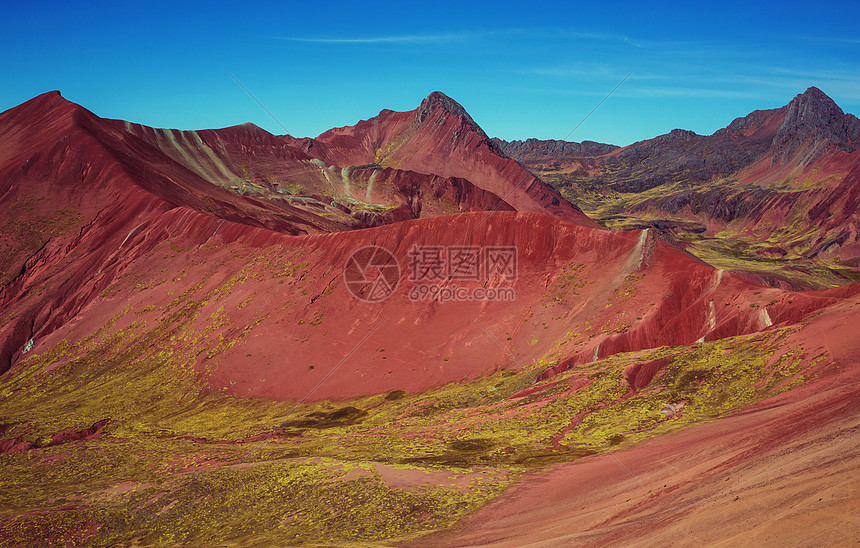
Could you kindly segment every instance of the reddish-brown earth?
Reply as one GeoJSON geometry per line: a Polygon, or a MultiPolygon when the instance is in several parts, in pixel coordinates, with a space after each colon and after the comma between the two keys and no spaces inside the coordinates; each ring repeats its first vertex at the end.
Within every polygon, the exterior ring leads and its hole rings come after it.
{"type": "MultiPolygon", "coordinates": [[[[405,484],[435,484],[427,468],[411,468],[399,476],[381,463],[449,469],[486,463],[494,486],[543,463],[563,463],[524,473],[505,494],[454,529],[424,544],[598,544],[731,542],[742,534],[772,543],[802,537],[813,544],[850,539],[858,524],[848,511],[856,503],[858,342],[856,327],[860,282],[808,292],[762,285],[758,276],[716,268],[691,254],[653,222],[635,230],[607,231],[504,153],[457,103],[437,91],[411,112],[382,111],[377,117],[309,139],[272,135],[252,125],[194,132],[158,129],[101,118],[51,92],[0,114],[0,218],[4,259],[0,282],[0,449],[21,474],[37,473],[18,454],[64,460],[53,448],[143,447],[175,474],[253,469],[279,463],[326,468],[329,457],[369,466],[341,481],[380,476],[401,497],[405,484]],[[423,246],[516,249],[517,276],[482,271],[477,279],[413,280],[413,250],[423,246]],[[378,303],[357,299],[345,282],[344,267],[355,250],[379,245],[393,255],[400,267],[396,290],[378,303]],[[499,299],[415,299],[424,280],[440,291],[497,291],[499,299]],[[588,419],[620,408],[611,433],[583,429],[588,419]],[[457,386],[482,386],[480,393],[437,407],[457,386]],[[741,392],[693,401],[702,385],[717,391],[721,382],[741,392]],[[707,356],[673,382],[685,354],[707,356]],[[152,397],[136,393],[139,379],[151,379],[152,397]],[[599,388],[614,396],[595,403],[586,396],[599,388]],[[575,413],[551,411],[561,395],[575,413]],[[375,437],[400,439],[387,454],[375,437]],[[214,454],[210,445],[241,452],[240,457],[214,454]],[[831,520],[816,526],[799,512],[831,520]],[[624,402],[645,401],[634,414],[624,402]],[[158,390],[182,385],[181,394],[158,390]],[[549,435],[531,438],[548,424],[549,435]]],[[[680,142],[716,165],[706,175],[742,170],[750,188],[796,166],[802,153],[828,183],[772,197],[759,217],[747,215],[736,224],[741,234],[778,222],[793,198],[806,207],[798,241],[816,253],[852,257],[857,238],[855,122],[809,91],[784,109],[757,112],[732,124],[718,139],[674,133],[639,147],[608,151],[597,145],[571,149],[592,156],[591,173],[637,154],[657,167],[680,142]],[[775,161],[749,157],[758,147],[775,161]]],[[[131,542],[116,514],[88,514],[90,505],[57,506],[57,500],[100,501],[92,492],[60,497],[75,482],[57,476],[38,500],[8,478],[18,497],[0,506],[0,530],[47,530],[55,541],[67,524],[60,518],[44,526],[39,517],[79,511],[68,530],[81,542],[98,533],[99,542],[131,542]]],[[[481,504],[444,499],[403,503],[403,518],[383,535],[319,531],[324,518],[276,517],[266,536],[299,522],[292,538],[398,542],[450,524],[437,516],[476,511],[481,504]]],[[[182,512],[184,528],[194,530],[193,509],[209,500],[192,489],[157,513],[182,512]]],[[[186,484],[163,479],[155,492],[127,507],[137,513],[186,484]]],[[[186,532],[175,538],[139,523],[150,543],[215,541],[186,532]]],[[[796,249],[771,244],[763,253],[775,263],[791,266],[796,249]]],[[[380,504],[358,496],[349,516],[380,504]]],[[[716,209],[747,211],[726,197],[716,209]]],[[[106,471],[108,486],[129,481],[106,471]]],[[[272,489],[256,496],[275,501],[272,489]]],[[[154,478],[134,476],[146,487],[154,478]]],[[[462,490],[457,480],[439,483],[462,490]]],[[[706,223],[722,223],[711,211],[706,223]]]]}

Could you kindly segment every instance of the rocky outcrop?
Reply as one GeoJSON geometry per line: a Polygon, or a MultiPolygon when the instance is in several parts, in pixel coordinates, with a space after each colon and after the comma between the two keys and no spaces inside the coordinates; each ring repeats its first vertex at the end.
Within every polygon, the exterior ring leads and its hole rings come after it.
{"type": "Polygon", "coordinates": [[[524,140],[505,141],[497,138],[491,139],[507,157],[518,159],[529,159],[535,161],[542,159],[566,159],[599,156],[611,153],[621,148],[615,145],[600,143],[592,141],[573,142],[560,140],[541,140],[532,138],[524,140]]]}

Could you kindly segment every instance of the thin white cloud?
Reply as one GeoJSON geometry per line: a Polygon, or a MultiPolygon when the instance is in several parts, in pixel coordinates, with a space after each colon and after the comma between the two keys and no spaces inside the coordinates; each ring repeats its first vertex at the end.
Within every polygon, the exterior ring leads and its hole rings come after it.
{"type": "Polygon", "coordinates": [[[275,38],[281,40],[299,42],[329,44],[398,44],[445,43],[469,41],[490,33],[463,32],[461,33],[429,34],[395,35],[363,37],[290,37],[280,36],[275,38]]]}
{"type": "MultiPolygon", "coordinates": [[[[751,98],[760,99],[768,96],[764,92],[753,90],[729,90],[704,87],[700,88],[659,86],[641,86],[627,87],[623,86],[613,93],[612,97],[623,98],[640,98],[644,97],[653,98],[740,98],[747,99],[751,98]]],[[[562,95],[596,97],[602,97],[606,96],[606,91],[601,89],[584,89],[580,87],[563,88],[551,87],[543,87],[539,88],[524,88],[523,91],[541,95],[562,95]]]]}
{"type": "Polygon", "coordinates": [[[772,96],[774,90],[785,90],[796,93],[801,93],[808,87],[813,85],[819,88],[839,102],[857,103],[860,99],[860,70],[852,67],[812,68],[749,65],[740,69],[730,76],[714,77],[709,80],[712,85],[727,86],[758,89],[772,96]]]}
{"type": "Polygon", "coordinates": [[[614,41],[628,43],[634,42],[631,38],[623,34],[599,32],[586,31],[564,28],[555,28],[549,27],[543,28],[519,29],[519,32],[529,33],[531,35],[542,38],[577,38],[598,41],[614,41]]]}
{"type": "Polygon", "coordinates": [[[772,67],[762,67],[762,71],[769,72],[776,75],[803,78],[810,78],[822,80],[838,80],[847,82],[860,83],[860,70],[856,67],[841,69],[842,68],[822,69],[818,68],[814,69],[790,68],[770,66],[772,67]]]}
{"type": "Polygon", "coordinates": [[[531,75],[555,88],[562,82],[570,81],[575,94],[583,94],[583,83],[608,85],[622,77],[629,69],[624,65],[630,61],[637,62],[642,67],[636,69],[626,85],[619,90],[618,95],[626,97],[680,98],[684,97],[762,99],[773,98],[775,91],[786,89],[800,93],[813,84],[842,101],[856,102],[860,94],[860,66],[832,58],[813,67],[805,59],[797,59],[794,65],[772,65],[761,59],[764,50],[757,51],[753,59],[736,57],[736,48],[730,47],[720,52],[720,56],[702,57],[708,59],[707,63],[695,62],[695,54],[705,51],[708,45],[688,48],[691,59],[656,52],[648,58],[631,59],[606,54],[606,62],[579,62],[523,68],[516,72],[531,75]]]}
{"type": "Polygon", "coordinates": [[[640,42],[622,34],[594,32],[557,28],[510,28],[503,29],[468,31],[460,31],[444,33],[365,36],[276,36],[275,39],[289,41],[328,44],[406,44],[463,42],[493,36],[530,36],[541,40],[570,38],[597,41],[608,41],[621,43],[636,47],[642,47],[640,42]]]}

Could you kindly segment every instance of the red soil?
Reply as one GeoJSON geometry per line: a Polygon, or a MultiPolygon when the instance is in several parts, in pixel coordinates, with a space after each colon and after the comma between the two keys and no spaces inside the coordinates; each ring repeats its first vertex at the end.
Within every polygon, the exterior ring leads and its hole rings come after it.
{"type": "MultiPolygon", "coordinates": [[[[22,290],[37,283],[64,288],[52,298],[43,294],[36,351],[64,338],[72,341],[93,331],[125,307],[164,306],[199,282],[201,295],[242,271],[257,278],[252,285],[237,285],[224,302],[207,304],[191,328],[202,333],[222,303],[229,321],[218,332],[228,337],[244,326],[253,325],[243,344],[229,349],[214,363],[199,357],[199,367],[214,367],[211,383],[239,394],[281,398],[342,398],[397,389],[416,391],[534,362],[561,341],[568,330],[581,331],[588,347],[559,365],[556,371],[597,356],[670,344],[690,344],[701,337],[714,338],[754,332],[767,328],[762,310],[769,310],[775,324],[793,323],[810,313],[860,291],[860,284],[823,292],[796,294],[757,286],[727,274],[718,279],[718,272],[663,241],[654,242],[650,254],[646,233],[614,233],[563,223],[543,215],[522,213],[465,214],[414,221],[360,231],[296,238],[215,219],[178,208],[158,216],[122,246],[121,231],[98,247],[111,260],[96,264],[91,256],[55,272],[63,257],[46,255],[44,267],[25,273],[16,283],[22,290]],[[459,245],[465,242],[518,248],[519,276],[513,284],[491,279],[490,286],[514,288],[514,301],[414,302],[409,299],[409,250],[415,245],[459,245]],[[392,297],[379,303],[364,303],[351,296],[343,283],[342,268],[351,252],[371,244],[389,249],[401,264],[401,281],[392,297]],[[562,307],[547,296],[562,268],[569,263],[588,264],[585,287],[566,287],[551,294],[569,303],[562,307]],[[634,293],[623,300],[626,325],[618,329],[618,306],[606,308],[607,301],[631,274],[641,276],[634,293]],[[268,275],[271,268],[292,262],[310,263],[307,272],[295,286],[268,275]],[[158,234],[173,234],[172,243],[188,252],[170,254],[164,245],[146,246],[147,239],[158,234]],[[247,258],[256,253],[277,260],[273,265],[250,266],[247,258]],[[86,303],[86,315],[74,317],[63,303],[86,303]],[[99,283],[80,283],[99,267],[99,283]],[[337,374],[315,389],[321,378],[337,368],[337,374]],[[113,282],[115,296],[100,295],[113,282]],[[297,257],[275,258],[281,251],[297,257]]],[[[140,312],[140,318],[156,322],[160,312],[140,312]]],[[[470,290],[483,285],[483,281],[455,283],[470,290]]],[[[9,302],[25,307],[26,297],[9,302]]]]}

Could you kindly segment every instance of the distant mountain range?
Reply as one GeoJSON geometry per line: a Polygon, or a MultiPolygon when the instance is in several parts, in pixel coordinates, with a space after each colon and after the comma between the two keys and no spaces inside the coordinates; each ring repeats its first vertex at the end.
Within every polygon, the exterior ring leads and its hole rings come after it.
{"type": "Polygon", "coordinates": [[[632,229],[649,226],[669,231],[699,257],[728,269],[743,271],[763,282],[801,288],[834,285],[857,279],[860,251],[857,240],[860,218],[857,214],[860,167],[860,121],[853,115],[844,113],[828,96],[813,86],[780,109],[754,111],[706,137],[681,129],[621,148],[589,142],[569,143],[554,141],[493,141],[507,156],[515,158],[607,227],[632,229]],[[774,265],[770,259],[777,256],[795,260],[790,266],[774,265]]]}

